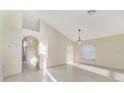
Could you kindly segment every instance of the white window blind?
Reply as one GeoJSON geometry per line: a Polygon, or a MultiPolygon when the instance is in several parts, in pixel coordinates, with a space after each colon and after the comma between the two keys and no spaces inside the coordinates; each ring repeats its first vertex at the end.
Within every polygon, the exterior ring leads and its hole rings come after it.
{"type": "Polygon", "coordinates": [[[82,45],[81,50],[81,59],[86,60],[96,60],[95,51],[96,53],[96,45],[82,45]]]}

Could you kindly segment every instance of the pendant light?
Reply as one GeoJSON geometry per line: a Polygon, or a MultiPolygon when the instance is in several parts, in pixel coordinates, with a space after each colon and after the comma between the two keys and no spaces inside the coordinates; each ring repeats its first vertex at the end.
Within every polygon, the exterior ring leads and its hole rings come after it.
{"type": "Polygon", "coordinates": [[[87,11],[88,15],[91,15],[95,13],[97,11],[95,10],[89,10],[87,11]]]}
{"type": "Polygon", "coordinates": [[[80,35],[81,30],[79,28],[78,32],[79,31],[78,43],[79,45],[83,43],[82,42],[80,35]]]}

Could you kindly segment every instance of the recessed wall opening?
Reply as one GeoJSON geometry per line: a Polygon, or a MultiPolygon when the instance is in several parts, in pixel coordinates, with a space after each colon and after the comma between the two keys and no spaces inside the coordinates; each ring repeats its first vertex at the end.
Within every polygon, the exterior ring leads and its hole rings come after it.
{"type": "Polygon", "coordinates": [[[38,70],[39,66],[39,61],[38,48],[39,42],[36,38],[31,36],[29,36],[25,37],[22,41],[22,72],[28,72],[36,70],[38,70]]]}

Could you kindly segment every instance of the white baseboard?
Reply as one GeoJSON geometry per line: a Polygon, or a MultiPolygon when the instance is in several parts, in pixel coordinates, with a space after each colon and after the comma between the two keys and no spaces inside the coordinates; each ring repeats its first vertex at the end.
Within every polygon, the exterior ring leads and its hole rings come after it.
{"type": "Polygon", "coordinates": [[[67,64],[56,64],[58,65],[48,66],[47,67],[47,68],[51,68],[60,66],[65,65],[67,64]]]}

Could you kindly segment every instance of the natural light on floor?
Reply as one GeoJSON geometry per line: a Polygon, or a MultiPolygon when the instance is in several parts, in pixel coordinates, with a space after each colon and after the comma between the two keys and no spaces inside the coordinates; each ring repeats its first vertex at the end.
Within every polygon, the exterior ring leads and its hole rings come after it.
{"type": "Polygon", "coordinates": [[[48,75],[48,76],[53,82],[57,82],[57,81],[54,77],[47,69],[46,64],[46,60],[44,60],[43,65],[43,81],[46,82],[45,78],[46,80],[46,75],[48,75]]]}
{"type": "Polygon", "coordinates": [[[116,72],[114,74],[114,79],[120,81],[124,81],[124,74],[116,72]]]}
{"type": "Polygon", "coordinates": [[[86,65],[78,63],[72,63],[74,64],[69,64],[71,65],[82,69],[85,70],[95,73],[99,75],[107,77],[118,81],[124,81],[124,74],[123,73],[119,73],[119,72],[107,69],[105,69],[97,67],[86,65]]]}
{"type": "Polygon", "coordinates": [[[86,65],[79,65],[78,67],[85,70],[95,73],[96,73],[103,76],[108,77],[110,72],[109,70],[104,69],[90,66],[86,65]]]}

